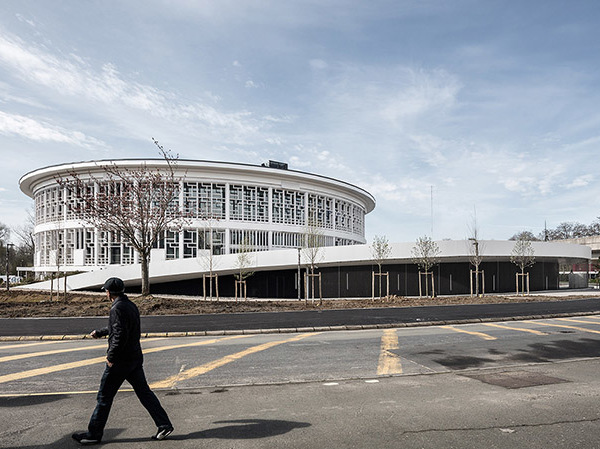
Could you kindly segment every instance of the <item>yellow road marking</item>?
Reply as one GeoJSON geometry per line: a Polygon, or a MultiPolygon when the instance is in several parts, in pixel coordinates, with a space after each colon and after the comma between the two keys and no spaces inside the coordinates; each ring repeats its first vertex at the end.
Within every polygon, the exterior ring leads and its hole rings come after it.
{"type": "Polygon", "coordinates": [[[239,352],[235,353],[205,364],[179,372],[179,373],[161,381],[155,382],[151,384],[151,388],[173,388],[178,382],[202,375],[208,372],[240,359],[248,355],[263,351],[282,344],[301,340],[310,336],[320,334],[318,333],[304,333],[288,339],[274,341],[255,346],[239,352]]]}
{"type": "MultiPolygon", "coordinates": [[[[30,353],[17,354],[9,356],[0,357],[0,363],[5,362],[24,359],[32,357],[36,357],[63,353],[98,349],[96,348],[106,347],[106,342],[91,346],[80,347],[76,348],[64,349],[60,349],[30,353]]],[[[160,340],[160,338],[155,338],[151,339],[145,339],[144,342],[156,340],[160,340]]]]}
{"type": "Polygon", "coordinates": [[[471,331],[469,331],[451,326],[439,326],[442,328],[449,329],[457,332],[464,333],[471,335],[473,335],[486,340],[496,340],[497,338],[481,332],[471,331]]]}
{"type": "Polygon", "coordinates": [[[484,325],[503,329],[519,331],[531,333],[537,335],[548,335],[547,333],[535,330],[530,329],[520,328],[503,325],[496,324],[492,323],[481,323],[484,325]]]}
{"type": "MultiPolygon", "coordinates": [[[[9,374],[0,376],[0,384],[8,382],[57,372],[104,362],[107,356],[103,356],[89,359],[50,366],[9,374]]],[[[219,339],[214,339],[198,342],[151,348],[144,350],[144,354],[158,352],[185,347],[201,346],[215,343],[221,341],[239,338],[244,338],[249,336],[247,335],[241,335],[239,336],[232,336],[219,339]]]]}
{"type": "Polygon", "coordinates": [[[398,337],[395,329],[389,329],[384,331],[384,333],[381,339],[381,348],[377,371],[377,375],[401,374],[402,372],[401,358],[390,350],[399,349],[398,337]]]}
{"type": "MultiPolygon", "coordinates": [[[[97,390],[91,390],[87,391],[74,391],[52,392],[24,393],[16,393],[0,394],[0,398],[12,398],[33,397],[54,396],[65,395],[88,394],[97,394],[97,390]]],[[[126,389],[119,389],[119,392],[132,392],[134,391],[131,387],[126,389]]]]}
{"type": "Polygon", "coordinates": [[[598,323],[591,322],[589,321],[582,320],[563,318],[557,318],[557,320],[565,321],[570,322],[586,324],[595,325],[600,324],[598,323]]]}
{"type": "Polygon", "coordinates": [[[73,342],[73,340],[54,340],[52,341],[47,341],[31,343],[15,344],[8,345],[4,345],[0,343],[0,350],[9,349],[19,348],[23,348],[32,346],[45,345],[73,342]]]}
{"type": "Polygon", "coordinates": [[[579,327],[566,325],[553,324],[536,321],[536,324],[548,326],[565,328],[570,329],[578,330],[584,332],[588,332],[593,333],[600,334],[600,331],[596,331],[579,327]]]}

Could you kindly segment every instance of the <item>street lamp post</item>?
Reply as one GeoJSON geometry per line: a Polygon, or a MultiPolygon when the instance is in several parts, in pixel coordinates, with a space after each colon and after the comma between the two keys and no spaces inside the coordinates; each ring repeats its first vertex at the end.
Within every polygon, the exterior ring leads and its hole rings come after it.
{"type": "Polygon", "coordinates": [[[297,291],[298,301],[301,301],[301,247],[297,247],[298,252],[298,256],[297,273],[297,291]]]}
{"type": "MultiPolygon", "coordinates": [[[[474,254],[473,261],[476,262],[475,267],[475,292],[477,297],[479,297],[479,262],[480,264],[479,255],[479,241],[475,238],[470,238],[467,240],[471,241],[474,247],[474,254]]],[[[472,282],[472,275],[471,277],[471,284],[472,282]]],[[[472,292],[471,290],[471,294],[472,296],[472,292]]]]}
{"type": "Polygon", "coordinates": [[[14,244],[8,243],[6,245],[6,289],[8,292],[10,288],[9,271],[9,258],[10,248],[14,246],[14,244]]]}

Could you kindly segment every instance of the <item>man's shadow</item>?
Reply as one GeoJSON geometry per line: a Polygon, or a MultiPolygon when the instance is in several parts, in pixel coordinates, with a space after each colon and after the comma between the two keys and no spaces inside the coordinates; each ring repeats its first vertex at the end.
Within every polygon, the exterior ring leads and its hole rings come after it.
{"type": "MultiPolygon", "coordinates": [[[[168,437],[168,440],[181,441],[199,439],[257,439],[271,437],[284,434],[296,429],[310,427],[310,423],[275,420],[249,419],[245,420],[217,421],[212,424],[228,424],[217,428],[199,431],[186,434],[177,434],[176,431],[168,437]]],[[[152,441],[150,437],[126,438],[118,438],[118,435],[122,433],[125,429],[115,428],[106,430],[102,442],[94,447],[99,447],[116,443],[142,443],[152,441]]],[[[80,445],[71,439],[70,434],[54,442],[43,446],[49,448],[63,449],[66,447],[79,447],[80,445]]],[[[23,446],[18,449],[33,449],[41,446],[23,446]]]]}
{"type": "Polygon", "coordinates": [[[298,428],[303,428],[311,426],[310,423],[286,421],[280,420],[246,419],[248,420],[217,421],[213,424],[230,424],[216,428],[190,433],[186,435],[177,435],[173,434],[169,439],[176,440],[201,439],[257,439],[275,436],[284,434],[298,428]]]}

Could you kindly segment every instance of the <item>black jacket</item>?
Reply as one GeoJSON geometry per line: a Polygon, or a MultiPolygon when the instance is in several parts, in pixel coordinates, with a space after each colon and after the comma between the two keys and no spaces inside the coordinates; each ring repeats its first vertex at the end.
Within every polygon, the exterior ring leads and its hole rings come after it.
{"type": "Polygon", "coordinates": [[[122,294],[114,300],[110,311],[108,327],[96,331],[97,336],[104,336],[108,335],[108,341],[107,360],[112,363],[117,363],[125,361],[141,360],[143,357],[140,342],[140,315],[137,306],[127,298],[126,294],[122,294]]]}

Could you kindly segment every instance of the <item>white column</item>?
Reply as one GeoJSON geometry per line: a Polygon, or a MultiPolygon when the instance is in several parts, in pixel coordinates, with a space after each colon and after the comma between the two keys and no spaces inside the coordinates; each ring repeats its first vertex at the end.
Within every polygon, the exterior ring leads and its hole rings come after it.
{"type": "Polygon", "coordinates": [[[225,187],[225,220],[228,221],[230,220],[230,184],[226,182],[225,187]]]}
{"type": "Polygon", "coordinates": [[[269,186],[268,191],[268,223],[272,223],[273,200],[273,188],[269,186]]]}

